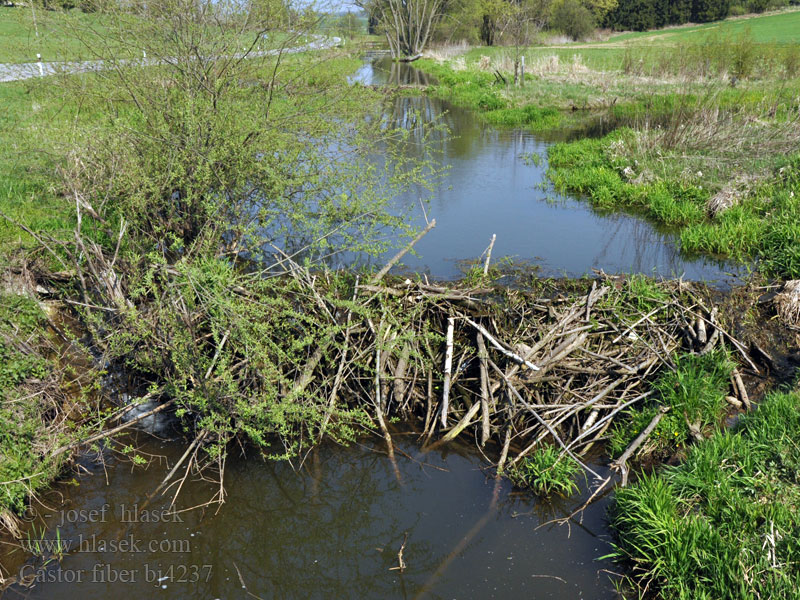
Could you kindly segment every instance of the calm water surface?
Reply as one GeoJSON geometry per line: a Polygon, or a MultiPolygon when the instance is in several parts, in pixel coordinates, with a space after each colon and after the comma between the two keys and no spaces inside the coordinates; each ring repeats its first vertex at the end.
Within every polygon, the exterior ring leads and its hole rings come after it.
{"type": "MultiPolygon", "coordinates": [[[[507,482],[497,483],[485,470],[486,460],[470,447],[456,445],[445,452],[421,453],[410,436],[396,435],[399,453],[396,473],[379,444],[364,443],[345,448],[326,446],[310,454],[297,472],[287,464],[235,458],[226,465],[226,504],[178,514],[182,522],[143,522],[169,505],[169,498],[145,506],[146,498],[166,474],[166,463],[156,461],[145,471],[110,459],[105,466],[90,463],[88,473],[78,478],[80,486],[64,484],[46,499],[50,539],[58,527],[62,541],[72,548],[60,563],[47,566],[32,589],[11,588],[4,597],[70,600],[141,598],[175,599],[184,598],[614,598],[613,588],[602,570],[613,566],[595,559],[609,551],[602,500],[586,511],[582,524],[536,526],[570,513],[586,496],[548,503],[514,491],[507,482]],[[397,554],[405,538],[405,572],[397,572],[397,554]]],[[[209,483],[186,481],[178,505],[180,509],[208,502],[217,489],[209,483]]],[[[167,456],[171,465],[183,451],[177,444],[148,443],[142,451],[167,456]]]]}
{"type": "MultiPolygon", "coordinates": [[[[419,197],[430,197],[428,216],[437,220],[437,227],[416,246],[419,256],[404,261],[407,269],[427,272],[436,277],[455,278],[461,274],[461,261],[478,257],[488,245],[492,234],[498,234],[493,256],[506,256],[541,267],[541,274],[551,276],[579,276],[601,268],[607,272],[642,273],[667,277],[680,276],[695,280],[728,281],[738,270],[735,266],[706,258],[688,258],[681,255],[673,235],[635,216],[620,213],[598,214],[586,202],[556,194],[546,186],[546,151],[549,144],[529,132],[516,129],[500,129],[482,122],[474,113],[434,98],[422,96],[394,99],[389,113],[399,123],[403,123],[411,110],[422,120],[440,120],[450,129],[450,134],[437,136],[432,142],[441,153],[440,160],[450,169],[431,194],[424,190],[411,190],[399,202],[408,206],[419,206],[419,197]],[[537,154],[541,160],[531,160],[537,154]]],[[[428,84],[427,75],[405,64],[394,64],[385,58],[366,61],[352,80],[368,84],[428,84]]],[[[417,223],[424,226],[425,221],[420,208],[417,223]]]]}

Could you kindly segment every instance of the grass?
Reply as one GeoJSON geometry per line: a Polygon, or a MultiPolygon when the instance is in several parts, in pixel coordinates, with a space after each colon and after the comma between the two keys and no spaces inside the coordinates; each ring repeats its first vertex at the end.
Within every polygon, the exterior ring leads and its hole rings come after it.
{"type": "Polygon", "coordinates": [[[59,11],[47,11],[37,7],[34,12],[28,7],[0,7],[0,38],[3,42],[0,46],[0,63],[35,62],[39,53],[43,61],[66,60],[78,60],[96,58],[87,51],[85,46],[71,31],[71,26],[90,27],[100,33],[106,30],[106,18],[98,13],[84,13],[76,9],[70,11],[65,15],[59,11]]]}
{"type": "Polygon", "coordinates": [[[766,43],[795,43],[800,42],[800,10],[795,10],[770,14],[752,15],[742,18],[730,18],[722,21],[699,25],[690,25],[645,32],[632,32],[614,35],[609,38],[608,43],[639,42],[645,40],[649,43],[673,43],[702,41],[709,33],[713,32],[728,36],[737,36],[749,32],[756,41],[766,43]]]}
{"type": "MultiPolygon", "coordinates": [[[[800,181],[800,154],[769,154],[759,157],[756,149],[727,159],[725,149],[718,146],[690,149],[683,145],[669,149],[657,141],[651,151],[642,151],[642,136],[658,134],[625,128],[601,139],[588,139],[553,146],[549,150],[549,176],[558,190],[586,197],[594,205],[603,210],[631,209],[639,211],[659,223],[675,228],[683,251],[688,254],[702,253],[745,261],[758,261],[763,272],[769,275],[791,279],[800,277],[800,181]],[[730,189],[734,204],[715,214],[709,208],[711,201],[732,184],[731,174],[750,179],[745,190],[730,189]]],[[[748,135],[743,127],[738,133],[748,135]]]]}
{"type": "MultiPolygon", "coordinates": [[[[87,103],[79,103],[63,95],[56,86],[38,82],[30,83],[14,82],[0,84],[0,102],[5,110],[0,115],[0,143],[4,149],[0,159],[0,211],[14,220],[41,234],[58,237],[68,234],[74,222],[56,188],[56,158],[61,154],[60,145],[75,135],[76,127],[93,118],[93,111],[87,103]]],[[[31,249],[38,244],[32,237],[4,218],[0,218],[0,249],[5,257],[10,257],[14,251],[31,249]]]]}
{"type": "Polygon", "coordinates": [[[652,386],[656,394],[647,405],[628,411],[624,419],[612,428],[609,443],[609,452],[616,456],[620,455],[659,411],[660,406],[669,407],[670,411],[661,419],[647,443],[643,454],[660,458],[667,457],[692,443],[694,436],[693,431],[702,435],[716,430],[727,411],[726,397],[732,365],[726,352],[716,351],[705,355],[681,355],[674,359],[674,370],[665,369],[652,386]]]}
{"type": "Polygon", "coordinates": [[[519,464],[514,466],[507,474],[512,481],[518,486],[532,489],[536,493],[544,496],[557,493],[563,496],[570,496],[579,490],[574,478],[581,470],[578,464],[570,457],[561,453],[554,445],[536,449],[530,456],[523,459],[519,464]]]}
{"type": "MultiPolygon", "coordinates": [[[[99,12],[84,12],[78,9],[65,10],[46,10],[21,6],[9,7],[0,6],[0,63],[15,63],[36,62],[38,53],[43,61],[69,61],[94,60],[110,56],[140,58],[144,48],[136,46],[136,35],[124,41],[114,41],[114,28],[122,26],[132,31],[141,28],[142,22],[136,17],[125,14],[106,14],[99,12]]],[[[269,41],[264,40],[264,45],[276,46],[286,42],[288,34],[275,31],[269,33],[269,41]]],[[[157,49],[161,40],[151,38],[147,28],[141,30],[148,33],[139,42],[144,45],[151,44],[157,49]]],[[[255,37],[253,32],[244,32],[240,34],[242,48],[250,45],[255,37]]],[[[304,44],[308,36],[297,37],[296,45],[304,44]]]]}
{"type": "Polygon", "coordinates": [[[693,447],[682,464],[642,478],[631,487],[618,490],[611,516],[617,539],[613,556],[631,566],[630,580],[638,590],[648,589],[664,600],[786,599],[796,598],[800,580],[800,448],[796,440],[800,435],[800,395],[793,393],[772,393],[754,413],[744,416],[736,429],[717,432],[713,437],[693,447]]]}

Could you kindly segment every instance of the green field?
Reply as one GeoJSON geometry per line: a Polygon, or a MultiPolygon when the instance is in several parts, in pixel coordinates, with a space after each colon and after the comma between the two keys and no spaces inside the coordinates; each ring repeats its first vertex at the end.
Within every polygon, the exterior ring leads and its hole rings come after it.
{"type": "Polygon", "coordinates": [[[60,12],[37,9],[33,10],[29,7],[0,7],[0,63],[36,62],[36,54],[41,54],[42,60],[46,61],[67,60],[78,60],[96,58],[87,51],[86,47],[73,33],[73,26],[90,27],[99,33],[105,31],[106,26],[101,15],[74,10],[65,15],[60,12]]]}
{"type": "Polygon", "coordinates": [[[666,28],[662,30],[620,34],[612,36],[607,43],[612,43],[647,40],[648,42],[661,43],[701,42],[711,33],[723,36],[738,36],[748,32],[757,43],[793,43],[800,42],[800,10],[793,10],[784,12],[727,19],[723,21],[699,25],[694,25],[666,28]]]}
{"type": "MultiPolygon", "coordinates": [[[[68,61],[91,60],[112,57],[140,57],[144,48],[152,46],[157,47],[161,42],[150,27],[141,27],[142,23],[137,17],[125,14],[85,13],[77,9],[66,11],[49,11],[38,8],[32,11],[30,7],[0,7],[0,63],[16,63],[35,62],[39,53],[43,61],[68,61]],[[116,28],[129,30],[133,34],[122,42],[112,40],[118,36],[112,31],[116,28]]],[[[269,44],[275,47],[289,40],[293,44],[305,44],[305,36],[299,34],[292,36],[274,31],[269,33],[269,41],[265,40],[263,49],[269,44]]],[[[251,46],[254,39],[252,32],[246,31],[238,33],[242,48],[251,46]]]]}

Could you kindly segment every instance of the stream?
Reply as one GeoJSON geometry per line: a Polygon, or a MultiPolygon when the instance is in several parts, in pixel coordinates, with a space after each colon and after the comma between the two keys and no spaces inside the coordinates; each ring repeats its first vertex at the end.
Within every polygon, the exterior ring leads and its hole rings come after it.
{"type": "MultiPolygon", "coordinates": [[[[88,600],[115,598],[566,598],[615,599],[616,595],[608,574],[616,565],[600,558],[611,551],[606,515],[608,496],[594,503],[578,518],[559,524],[551,522],[568,516],[588,498],[590,483],[579,477],[580,492],[570,498],[540,499],[495,479],[485,457],[470,440],[422,454],[416,434],[395,430],[396,469],[378,437],[363,439],[347,448],[325,443],[294,464],[242,456],[233,448],[225,468],[225,504],[209,503],[220,491],[217,483],[186,477],[173,514],[167,514],[177,483],[163,497],[147,500],[186,449],[182,443],[138,432],[131,444],[147,466],[136,467],[104,448],[79,458],[79,474],[57,484],[37,505],[38,517],[21,546],[38,548],[37,557],[7,546],[1,561],[10,574],[29,578],[30,587],[15,584],[2,595],[9,598],[88,600]]],[[[451,132],[433,140],[449,170],[434,191],[427,212],[439,225],[416,246],[417,256],[405,257],[403,268],[445,279],[460,277],[465,261],[477,259],[494,233],[498,237],[492,256],[536,267],[542,276],[581,276],[595,270],[682,277],[731,284],[737,273],[735,266],[710,259],[682,257],[671,234],[632,214],[598,214],[583,200],[556,195],[545,184],[547,142],[524,130],[489,127],[471,112],[423,95],[391,99],[394,118],[402,119],[412,111],[422,119],[441,119],[451,132]]],[[[425,75],[411,66],[375,59],[366,61],[353,79],[368,85],[427,83],[425,75]]],[[[411,190],[397,202],[418,206],[422,190],[411,190]]],[[[500,449],[486,447],[487,454],[494,457],[500,449]]]]}
{"type": "MultiPolygon", "coordinates": [[[[488,245],[493,233],[497,238],[492,257],[510,257],[514,263],[536,267],[539,275],[551,277],[579,277],[601,268],[608,273],[642,273],[648,275],[708,281],[722,287],[730,285],[743,268],[739,265],[706,257],[688,257],[681,254],[673,232],[655,226],[641,217],[618,212],[598,213],[588,202],[554,193],[546,178],[548,142],[525,130],[495,127],[484,122],[473,112],[426,95],[394,97],[390,115],[399,125],[412,109],[418,119],[442,121],[450,131],[434,139],[442,163],[450,167],[431,195],[422,189],[411,190],[398,199],[399,204],[418,208],[420,197],[432,197],[426,211],[429,218],[436,218],[437,226],[414,247],[418,256],[406,256],[404,266],[410,272],[425,272],[436,278],[454,279],[463,275],[464,261],[477,259],[488,245]]],[[[388,58],[368,58],[351,80],[366,85],[429,85],[431,77],[406,63],[394,63],[388,58]]],[[[416,225],[423,229],[425,221],[420,208],[416,225]]]]}
{"type": "MultiPolygon", "coordinates": [[[[135,469],[105,451],[99,460],[85,456],[81,462],[86,472],[75,480],[59,483],[38,507],[48,528],[46,540],[61,539],[66,555],[37,572],[35,558],[14,566],[15,572],[37,578],[32,588],[11,587],[4,598],[87,600],[115,598],[265,598],[615,598],[606,570],[614,570],[611,562],[596,560],[611,550],[605,520],[606,498],[566,525],[540,524],[567,516],[588,497],[585,484],[580,495],[546,501],[514,490],[506,480],[496,482],[485,460],[471,444],[453,444],[445,450],[421,454],[414,435],[396,432],[397,472],[393,469],[381,440],[366,441],[344,448],[326,444],[312,452],[295,472],[288,463],[232,456],[225,467],[226,503],[165,516],[174,488],[157,502],[145,502],[184,449],[177,443],[138,439],[139,454],[151,457],[147,469],[135,469]],[[404,541],[405,571],[398,572],[398,552],[404,541]]],[[[214,483],[186,479],[177,504],[178,510],[207,503],[219,489],[214,483]]]]}

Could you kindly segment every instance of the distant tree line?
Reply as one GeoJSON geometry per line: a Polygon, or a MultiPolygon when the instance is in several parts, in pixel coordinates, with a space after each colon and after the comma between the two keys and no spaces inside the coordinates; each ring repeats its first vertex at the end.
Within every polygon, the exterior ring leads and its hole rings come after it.
{"type": "Polygon", "coordinates": [[[617,6],[607,13],[603,25],[613,29],[642,31],[672,25],[676,25],[693,22],[704,23],[723,19],[729,16],[755,12],[760,12],[793,4],[800,4],[800,0],[618,0],[617,6]]]}

